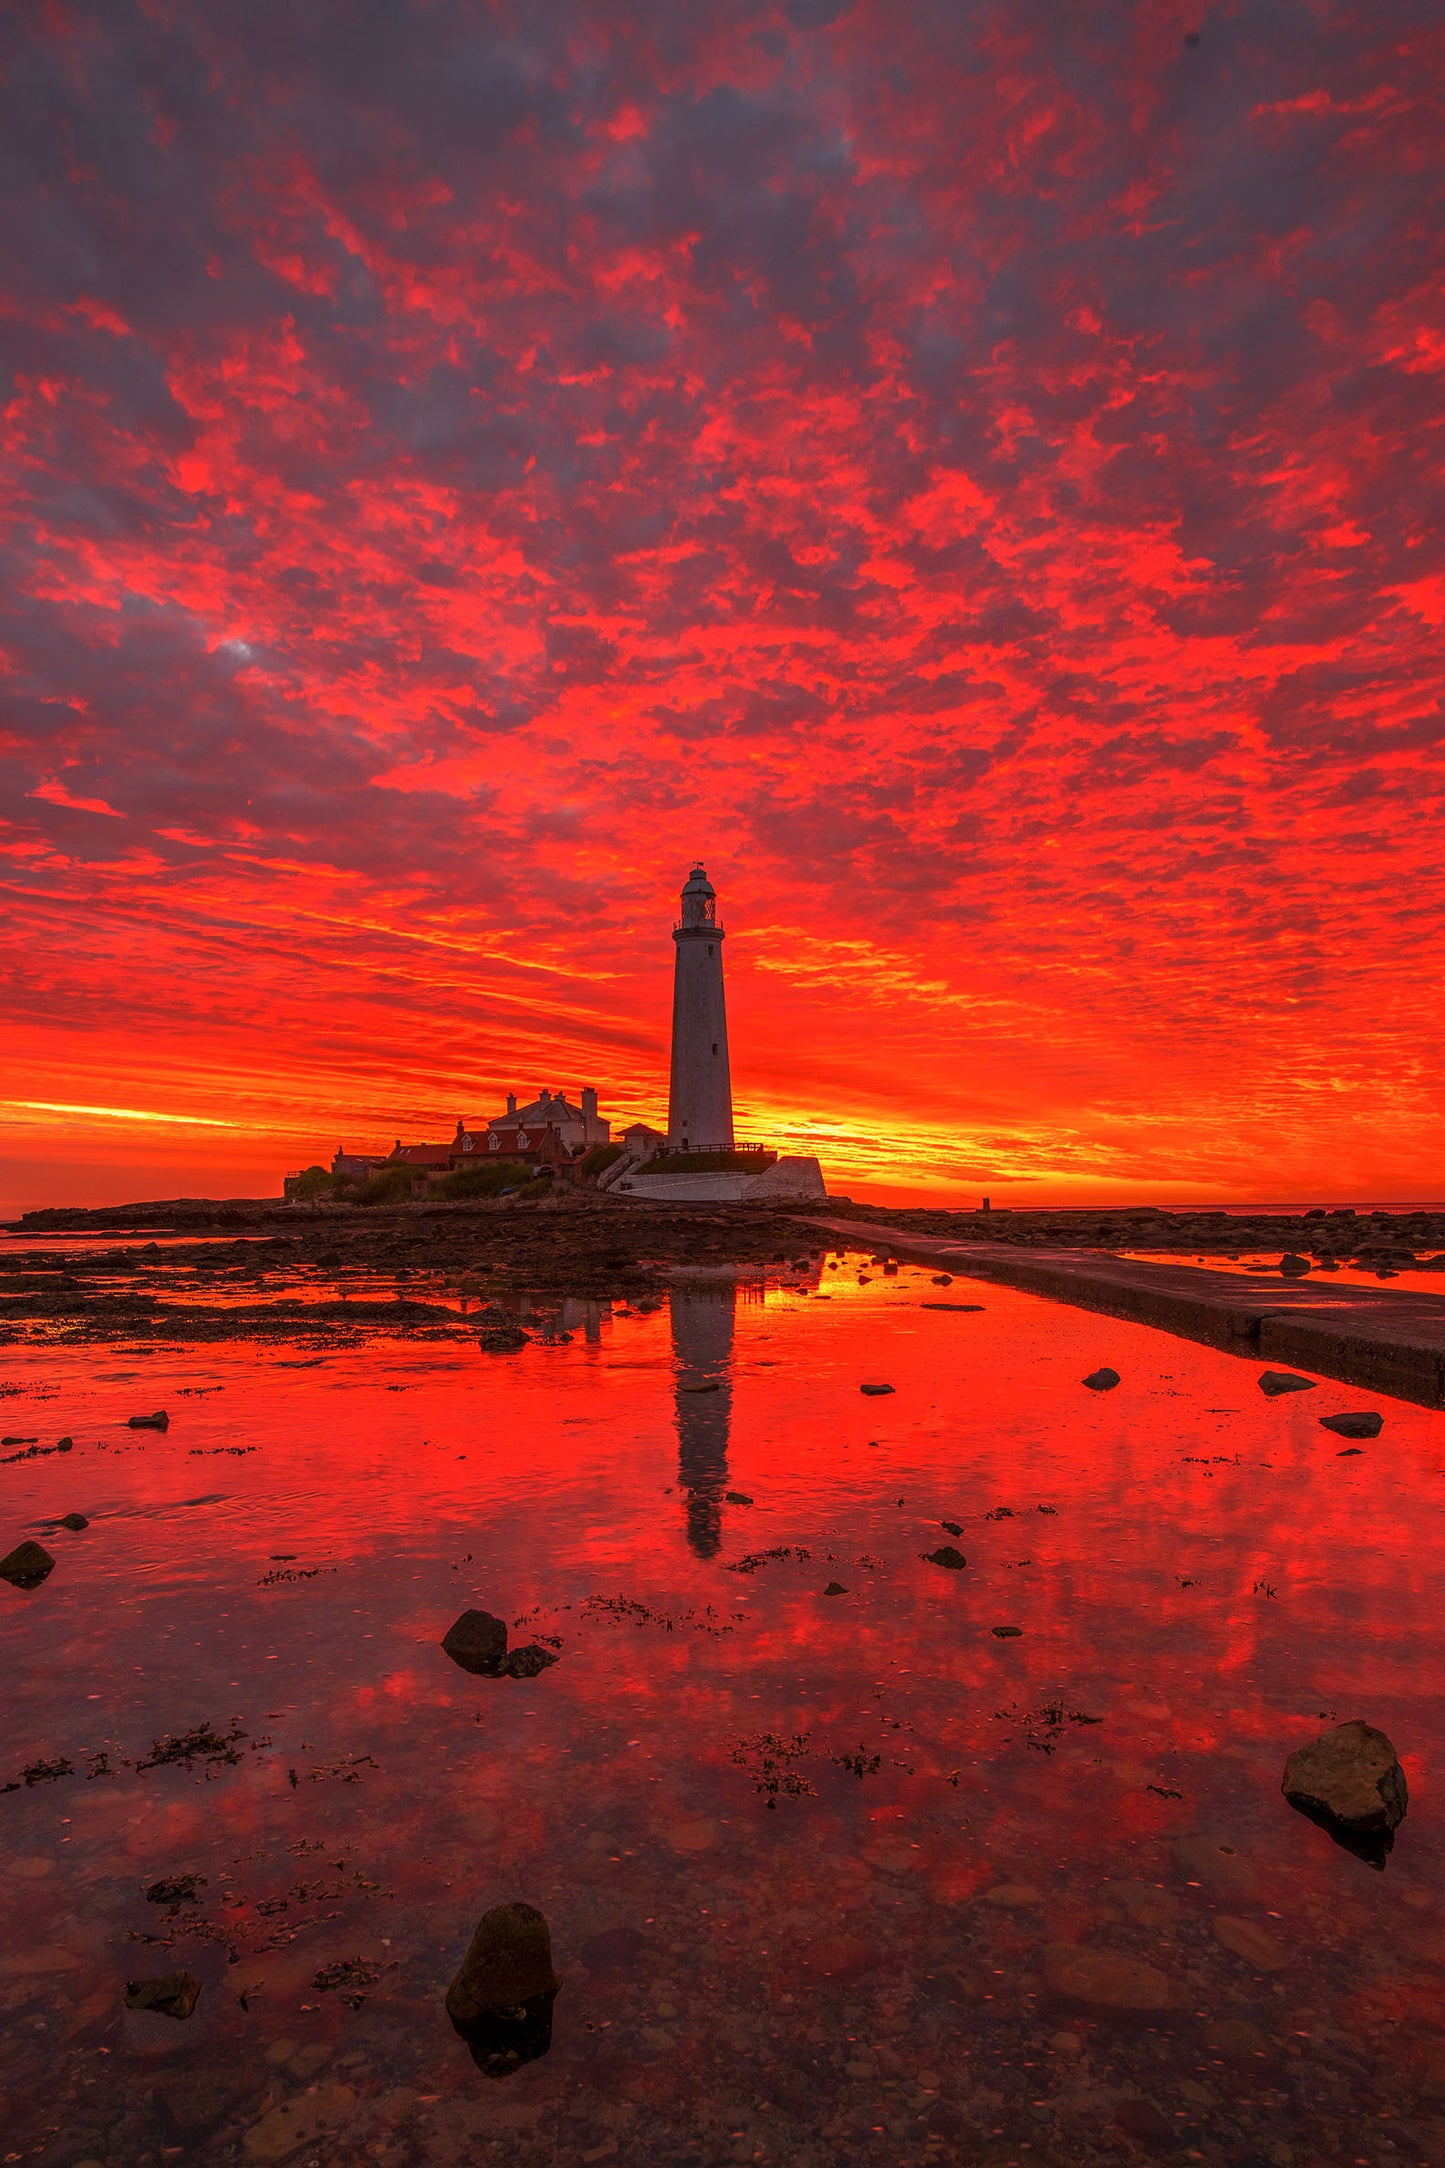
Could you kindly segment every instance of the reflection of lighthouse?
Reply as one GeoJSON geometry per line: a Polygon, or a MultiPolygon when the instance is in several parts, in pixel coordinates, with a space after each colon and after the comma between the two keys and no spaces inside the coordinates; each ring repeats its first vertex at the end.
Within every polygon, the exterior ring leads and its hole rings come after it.
{"type": "Polygon", "coordinates": [[[674,1286],[669,1297],[673,1344],[677,1368],[675,1401],[679,1451],[679,1478],[685,1494],[688,1543],[701,1558],[714,1557],[721,1544],[721,1506],[727,1475],[736,1285],[731,1280],[724,1285],[684,1290],[674,1286]],[[700,1386],[716,1386],[713,1390],[695,1390],[700,1386]]]}
{"type": "Polygon", "coordinates": [[[672,1150],[708,1152],[733,1149],[734,1137],[722,964],[723,929],[716,921],[716,894],[701,865],[695,865],[681,894],[681,916],[674,929],[675,965],[668,1144],[672,1150]]]}

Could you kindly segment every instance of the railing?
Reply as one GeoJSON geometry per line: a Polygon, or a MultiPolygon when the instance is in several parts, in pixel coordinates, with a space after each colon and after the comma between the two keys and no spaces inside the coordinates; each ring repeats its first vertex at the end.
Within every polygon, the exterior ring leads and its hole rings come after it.
{"type": "Polygon", "coordinates": [[[724,927],[716,921],[688,921],[679,919],[674,921],[672,930],[675,935],[680,932],[713,935],[721,938],[725,931],[724,927]]]}

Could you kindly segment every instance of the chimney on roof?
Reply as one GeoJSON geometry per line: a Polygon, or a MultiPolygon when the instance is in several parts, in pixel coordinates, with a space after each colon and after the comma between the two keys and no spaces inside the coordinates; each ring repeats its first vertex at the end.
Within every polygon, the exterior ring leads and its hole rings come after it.
{"type": "Polygon", "coordinates": [[[550,1099],[550,1093],[548,1089],[544,1087],[538,1087],[538,1099],[540,1104],[545,1105],[549,1103],[550,1099]]]}
{"type": "Polygon", "coordinates": [[[515,1117],[517,1110],[517,1102],[515,1093],[509,1092],[506,1097],[506,1112],[509,1117],[515,1117]]]}
{"type": "Polygon", "coordinates": [[[581,1110],[585,1118],[595,1119],[598,1111],[597,1090],[593,1087],[581,1087],[581,1110]]]}

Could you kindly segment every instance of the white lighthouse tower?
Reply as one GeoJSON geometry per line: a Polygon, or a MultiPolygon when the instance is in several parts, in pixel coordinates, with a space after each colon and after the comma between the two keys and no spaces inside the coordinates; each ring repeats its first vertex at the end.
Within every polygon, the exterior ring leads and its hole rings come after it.
{"type": "Polygon", "coordinates": [[[669,1150],[689,1152],[733,1150],[734,1135],[722,960],[723,927],[717,923],[716,893],[701,864],[695,864],[681,893],[681,915],[674,927],[675,966],[668,1139],[669,1150]]]}

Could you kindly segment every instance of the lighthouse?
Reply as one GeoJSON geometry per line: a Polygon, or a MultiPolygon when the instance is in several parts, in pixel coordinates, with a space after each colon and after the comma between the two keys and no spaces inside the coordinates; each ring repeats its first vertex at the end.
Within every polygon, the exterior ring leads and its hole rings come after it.
{"type": "Polygon", "coordinates": [[[695,864],[682,891],[680,917],[674,927],[675,963],[668,1141],[670,1150],[692,1152],[732,1151],[734,1138],[722,960],[724,930],[717,920],[716,893],[701,864],[695,864]]]}

